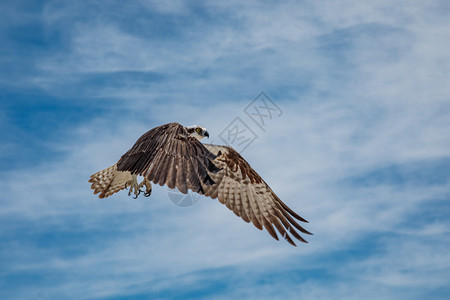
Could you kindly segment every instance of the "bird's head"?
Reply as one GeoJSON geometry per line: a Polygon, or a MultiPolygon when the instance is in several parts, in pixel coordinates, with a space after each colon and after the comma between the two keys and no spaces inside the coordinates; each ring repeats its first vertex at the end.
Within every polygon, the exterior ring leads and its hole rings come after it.
{"type": "Polygon", "coordinates": [[[205,128],[199,125],[195,125],[191,126],[185,128],[187,128],[189,134],[199,140],[200,140],[205,137],[208,137],[209,139],[209,134],[205,128]]]}

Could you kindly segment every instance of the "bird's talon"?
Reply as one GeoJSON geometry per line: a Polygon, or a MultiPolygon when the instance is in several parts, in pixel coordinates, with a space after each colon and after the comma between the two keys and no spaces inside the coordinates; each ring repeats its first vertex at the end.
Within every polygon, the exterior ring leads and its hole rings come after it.
{"type": "Polygon", "coordinates": [[[146,197],[150,197],[152,191],[152,187],[150,182],[149,180],[145,178],[142,182],[138,184],[136,178],[137,180],[136,175],[133,175],[133,178],[125,184],[125,189],[128,190],[128,196],[132,196],[132,194],[134,194],[133,198],[136,200],[141,193],[146,197]],[[145,190],[140,188],[143,188],[145,185],[145,190]]]}
{"type": "Polygon", "coordinates": [[[131,180],[128,181],[125,185],[125,189],[127,189],[128,191],[128,196],[130,196],[133,194],[134,194],[133,198],[136,199],[137,199],[138,195],[141,193],[139,184],[138,184],[136,179],[136,175],[133,175],[131,180]],[[129,189],[128,188],[129,186],[129,189]]]}
{"type": "Polygon", "coordinates": [[[149,197],[151,195],[152,191],[152,187],[150,182],[147,178],[143,178],[145,179],[140,183],[140,185],[138,186],[143,187],[145,186],[145,191],[141,191],[143,192],[145,197],[149,197]]]}

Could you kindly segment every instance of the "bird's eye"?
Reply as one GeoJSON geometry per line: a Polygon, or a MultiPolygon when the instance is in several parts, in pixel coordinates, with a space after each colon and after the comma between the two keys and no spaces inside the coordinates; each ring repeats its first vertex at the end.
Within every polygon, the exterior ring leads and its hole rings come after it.
{"type": "Polygon", "coordinates": [[[201,132],[201,129],[200,128],[196,128],[196,132],[199,133],[201,132]]]}

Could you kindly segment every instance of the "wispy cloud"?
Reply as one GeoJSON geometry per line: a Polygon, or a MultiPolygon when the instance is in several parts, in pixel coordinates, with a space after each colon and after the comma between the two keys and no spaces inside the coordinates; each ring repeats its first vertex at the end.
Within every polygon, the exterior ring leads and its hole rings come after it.
{"type": "MultiPolygon", "coordinates": [[[[274,6],[258,2],[233,2],[229,5],[196,3],[139,1],[118,6],[46,1],[36,9],[13,5],[7,22],[2,21],[2,32],[20,32],[20,22],[41,24],[40,38],[49,44],[29,57],[33,69],[18,65],[12,75],[2,71],[0,84],[7,93],[0,125],[10,132],[2,137],[2,157],[12,161],[2,166],[0,225],[1,295],[7,298],[117,298],[129,296],[163,298],[255,298],[355,299],[380,297],[402,299],[420,298],[427,294],[440,299],[449,294],[448,222],[450,181],[448,168],[450,153],[449,91],[446,80],[450,64],[449,47],[448,6],[443,2],[422,3],[375,1],[369,3],[339,2],[289,2],[274,6]],[[179,209],[168,200],[166,188],[155,187],[151,198],[133,200],[124,193],[102,201],[91,194],[87,176],[114,163],[144,131],[163,123],[177,121],[185,125],[202,124],[207,127],[213,141],[220,142],[218,135],[238,115],[259,135],[243,155],[288,205],[311,222],[305,226],[316,235],[309,237],[310,243],[294,248],[273,239],[237,218],[217,201],[202,197],[194,207],[179,209]],[[264,133],[242,111],[262,89],[269,93],[284,114],[272,121],[264,133]],[[37,152],[30,160],[21,159],[23,151],[37,152]],[[32,90],[35,94],[23,96],[14,104],[14,96],[32,90]],[[39,119],[39,102],[48,109],[39,119]],[[30,118],[18,117],[23,109],[28,109],[30,118]]],[[[4,44],[24,50],[28,44],[3,34],[4,44]]],[[[3,66],[19,58],[11,54],[0,61],[3,66]]]]}

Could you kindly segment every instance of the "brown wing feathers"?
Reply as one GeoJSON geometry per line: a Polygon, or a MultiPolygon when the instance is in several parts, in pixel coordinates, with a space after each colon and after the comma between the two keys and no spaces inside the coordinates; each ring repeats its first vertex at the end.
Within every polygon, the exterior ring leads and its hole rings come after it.
{"type": "Polygon", "coordinates": [[[155,128],[142,135],[131,149],[121,157],[117,165],[118,171],[129,171],[133,174],[138,174],[146,177],[151,181],[160,185],[165,184],[171,188],[177,187],[182,193],[187,193],[188,188],[203,195],[203,185],[209,186],[214,183],[209,174],[213,174],[220,170],[210,161],[217,157],[210,152],[196,139],[188,135],[187,130],[181,125],[177,123],[169,123],[155,128]]]}
{"type": "Polygon", "coordinates": [[[128,171],[132,174],[136,174],[144,176],[149,180],[160,185],[166,184],[169,188],[176,188],[183,193],[187,193],[188,189],[218,200],[246,222],[252,222],[254,226],[261,230],[265,228],[272,237],[278,240],[277,230],[290,244],[296,246],[290,235],[301,241],[306,242],[297,231],[310,235],[297,221],[307,222],[281,201],[262,178],[251,167],[240,154],[231,147],[203,144],[189,134],[185,127],[177,123],[171,123],[154,128],[142,135],[130,150],[123,155],[117,164],[117,171],[128,171]]]}
{"type": "Polygon", "coordinates": [[[298,221],[307,222],[281,201],[262,178],[251,167],[240,154],[230,147],[205,144],[206,148],[218,156],[213,162],[223,170],[211,175],[216,184],[204,187],[206,196],[213,198],[217,198],[238,216],[247,222],[251,222],[259,229],[265,228],[273,238],[278,239],[275,229],[291,244],[296,246],[290,235],[303,242],[307,242],[298,234],[297,230],[306,234],[311,234],[298,224],[298,221]]]}

